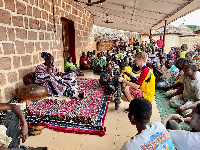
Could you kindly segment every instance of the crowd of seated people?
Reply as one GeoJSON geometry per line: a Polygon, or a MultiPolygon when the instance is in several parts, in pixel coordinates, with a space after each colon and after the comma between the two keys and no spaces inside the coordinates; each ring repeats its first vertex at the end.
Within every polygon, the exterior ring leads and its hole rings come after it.
{"type": "MultiPolygon", "coordinates": [[[[103,51],[99,52],[93,51],[88,51],[87,56],[84,51],[80,59],[80,71],[76,65],[72,63],[72,59],[70,56],[65,64],[65,72],[60,72],[53,64],[54,60],[52,55],[48,53],[42,53],[42,57],[45,59],[45,63],[40,65],[36,69],[36,83],[46,87],[48,89],[49,95],[57,96],[64,95],[70,97],[78,97],[83,98],[85,93],[78,93],[76,89],[74,80],[77,75],[83,75],[81,70],[93,70],[93,73],[100,74],[100,83],[105,89],[105,93],[112,94],[116,93],[115,106],[116,111],[119,107],[120,99],[130,102],[129,108],[124,110],[130,114],[128,115],[130,122],[137,127],[138,134],[125,144],[122,148],[124,150],[133,148],[137,149],[141,144],[149,141],[152,136],[157,137],[157,131],[164,135],[170,137],[170,134],[165,129],[169,120],[177,119],[182,120],[179,116],[172,115],[163,120],[163,124],[156,122],[150,123],[150,119],[152,111],[151,104],[155,95],[155,89],[164,90],[166,96],[171,98],[169,104],[169,106],[177,109],[177,113],[183,116],[188,115],[199,115],[200,107],[200,75],[199,71],[200,63],[200,45],[197,45],[195,51],[188,51],[187,44],[183,44],[180,48],[178,47],[171,48],[168,54],[164,53],[162,50],[162,37],[160,40],[156,41],[150,38],[150,43],[144,42],[144,41],[140,44],[136,38],[127,42],[114,43],[112,50],[107,50],[107,54],[103,51]],[[141,139],[144,135],[146,139],[141,139]]],[[[171,148],[175,147],[172,142],[175,139],[171,138],[166,144],[171,144],[171,148]]],[[[175,137],[174,133],[172,132],[173,136],[175,137]]]]}
{"type": "MultiPolygon", "coordinates": [[[[130,103],[128,111],[129,112],[128,117],[132,125],[136,125],[138,133],[127,142],[124,145],[121,150],[136,149],[149,149],[151,144],[155,141],[157,141],[159,137],[157,133],[167,136],[168,141],[163,140],[165,139],[160,140],[160,144],[156,145],[153,149],[163,149],[165,148],[182,150],[183,149],[200,149],[200,136],[199,129],[200,123],[199,119],[200,109],[200,82],[199,61],[200,47],[199,43],[194,51],[188,51],[187,44],[183,44],[179,49],[179,47],[171,49],[168,54],[161,52],[159,48],[155,50],[156,48],[151,45],[150,49],[145,50],[146,54],[150,57],[146,60],[146,64],[152,69],[156,77],[154,86],[158,89],[166,91],[165,95],[171,98],[169,102],[170,107],[176,108],[177,114],[171,114],[164,119],[163,118],[162,125],[160,122],[156,122],[150,123],[150,118],[152,111],[151,105],[149,97],[144,97],[147,92],[142,90],[142,85],[132,83],[119,76],[119,81],[125,83],[127,88],[124,89],[125,93],[122,97],[123,101],[125,97],[130,103]],[[181,130],[178,124],[181,122],[190,122],[190,126],[193,132],[181,130]],[[132,94],[130,89],[134,89],[135,90],[132,94]],[[138,93],[138,89],[143,92],[138,93]],[[183,138],[179,138],[181,134],[183,138]],[[165,131],[167,127],[168,131],[165,131]]],[[[137,83],[141,82],[141,78],[145,76],[142,66],[138,62],[138,57],[140,52],[136,54],[135,60],[136,64],[140,67],[142,71],[139,78],[136,82],[137,83]]],[[[145,87],[151,89],[152,85],[145,87]]],[[[140,51],[144,52],[143,50],[140,51]]]]}

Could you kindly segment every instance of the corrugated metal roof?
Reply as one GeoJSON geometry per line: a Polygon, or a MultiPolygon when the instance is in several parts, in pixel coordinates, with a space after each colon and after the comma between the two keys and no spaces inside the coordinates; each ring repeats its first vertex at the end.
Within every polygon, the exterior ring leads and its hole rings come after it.
{"type": "MultiPolygon", "coordinates": [[[[200,6],[200,0],[107,0],[101,4],[97,4],[90,6],[83,4],[86,9],[93,14],[94,18],[94,24],[98,26],[106,27],[121,30],[137,32],[142,33],[149,33],[149,30],[152,29],[156,30],[164,26],[165,19],[169,23],[186,14],[199,8],[200,6]],[[112,23],[105,23],[107,22],[114,22],[112,23]]],[[[88,2],[88,0],[78,0],[84,2],[88,2]]],[[[98,0],[92,0],[93,2],[98,0]]]]}

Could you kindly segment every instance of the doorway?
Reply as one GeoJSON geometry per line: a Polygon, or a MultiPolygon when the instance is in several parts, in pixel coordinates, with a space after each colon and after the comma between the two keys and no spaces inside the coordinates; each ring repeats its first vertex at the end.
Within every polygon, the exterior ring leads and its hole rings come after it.
{"type": "Polygon", "coordinates": [[[61,17],[62,25],[62,32],[63,48],[63,52],[64,64],[69,56],[72,57],[72,61],[75,65],[76,61],[75,48],[75,35],[74,22],[70,20],[63,17],[61,17]]]}

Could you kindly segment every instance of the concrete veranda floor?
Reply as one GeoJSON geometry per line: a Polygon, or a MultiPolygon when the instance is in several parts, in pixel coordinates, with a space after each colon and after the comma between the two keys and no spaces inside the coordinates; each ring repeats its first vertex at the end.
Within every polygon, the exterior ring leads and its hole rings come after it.
{"type": "MultiPolygon", "coordinates": [[[[110,102],[106,116],[105,121],[106,132],[105,136],[101,137],[97,135],[79,134],[68,133],[58,132],[46,128],[42,130],[42,134],[35,136],[31,136],[21,145],[25,145],[33,147],[44,147],[44,146],[48,147],[48,150],[120,150],[124,143],[137,133],[135,126],[131,125],[131,124],[128,119],[128,114],[123,111],[126,107],[127,109],[129,104],[128,102],[124,102],[122,101],[118,110],[115,110],[114,103],[115,102],[110,102]]],[[[153,104],[153,109],[151,121],[161,121],[160,115],[158,110],[157,107],[155,100],[151,103],[153,104]]],[[[95,75],[90,71],[84,71],[85,75],[84,77],[87,78],[94,78],[99,79],[100,75],[95,75]]]]}

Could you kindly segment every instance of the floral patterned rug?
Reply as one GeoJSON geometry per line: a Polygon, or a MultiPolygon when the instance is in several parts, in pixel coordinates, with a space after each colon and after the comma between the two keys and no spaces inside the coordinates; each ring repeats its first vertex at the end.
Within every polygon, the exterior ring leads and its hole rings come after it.
{"type": "Polygon", "coordinates": [[[44,125],[48,128],[55,130],[59,132],[64,132],[89,134],[93,134],[102,136],[105,135],[106,129],[104,126],[104,120],[107,112],[108,104],[107,99],[110,95],[104,95],[104,90],[99,83],[98,79],[81,78],[77,78],[78,92],[85,92],[85,99],[75,98],[71,98],[71,101],[67,101],[63,99],[56,99],[55,97],[51,99],[45,99],[34,102],[27,106],[25,112],[27,121],[31,124],[44,125]]]}

